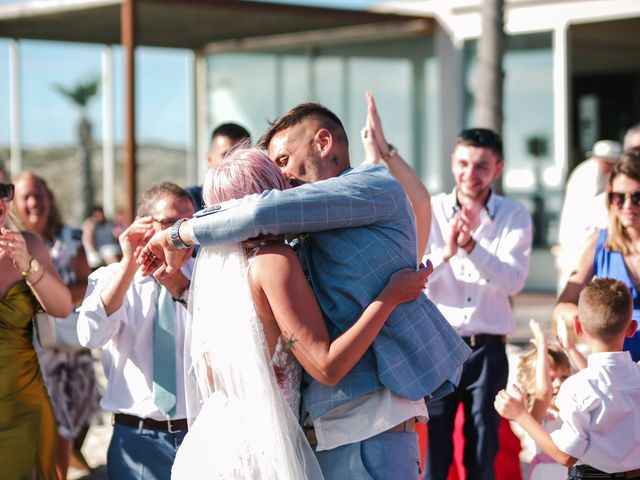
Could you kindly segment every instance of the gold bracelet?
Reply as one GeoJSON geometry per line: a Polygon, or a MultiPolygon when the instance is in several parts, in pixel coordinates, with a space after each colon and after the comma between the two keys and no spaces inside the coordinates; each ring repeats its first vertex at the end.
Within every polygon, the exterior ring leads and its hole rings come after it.
{"type": "Polygon", "coordinates": [[[35,287],[43,278],[46,272],[46,271],[43,267],[41,276],[34,282],[30,282],[27,280],[26,280],[28,284],[31,288],[35,287]]]}

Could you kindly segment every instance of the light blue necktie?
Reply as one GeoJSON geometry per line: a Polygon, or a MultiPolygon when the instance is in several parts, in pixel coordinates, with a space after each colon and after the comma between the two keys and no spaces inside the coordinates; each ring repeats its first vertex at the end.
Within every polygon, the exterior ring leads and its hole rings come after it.
{"type": "Polygon", "coordinates": [[[176,361],[175,338],[175,325],[176,321],[174,300],[166,288],[161,286],[158,298],[156,314],[154,320],[153,343],[153,397],[154,403],[167,418],[171,418],[175,415],[176,403],[176,361]]]}

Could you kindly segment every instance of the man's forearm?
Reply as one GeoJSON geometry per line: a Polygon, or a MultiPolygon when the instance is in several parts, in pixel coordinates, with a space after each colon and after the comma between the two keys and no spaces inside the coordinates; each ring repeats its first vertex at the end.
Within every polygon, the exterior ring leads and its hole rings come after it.
{"type": "Polygon", "coordinates": [[[137,266],[135,262],[122,260],[116,273],[100,293],[100,297],[104,306],[107,317],[111,315],[121,307],[124,301],[125,296],[137,269],[137,266]]]}
{"type": "MultiPolygon", "coordinates": [[[[184,240],[206,245],[239,242],[262,235],[313,232],[368,225],[398,213],[398,202],[407,200],[399,183],[388,173],[383,174],[373,171],[338,177],[284,191],[272,191],[222,203],[209,211],[205,210],[187,223],[184,240]]],[[[384,167],[372,167],[385,171],[384,167]]]]}

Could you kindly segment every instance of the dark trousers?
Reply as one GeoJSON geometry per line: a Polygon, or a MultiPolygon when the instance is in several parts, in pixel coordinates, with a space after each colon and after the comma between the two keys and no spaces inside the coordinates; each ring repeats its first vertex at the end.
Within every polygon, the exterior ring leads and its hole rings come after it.
{"type": "Polygon", "coordinates": [[[484,345],[474,348],[472,353],[464,364],[460,384],[454,392],[448,396],[427,402],[429,415],[428,432],[429,436],[426,471],[428,480],[446,480],[453,457],[453,443],[452,438],[455,417],[460,401],[464,406],[465,421],[464,426],[465,447],[464,452],[464,463],[466,471],[466,478],[474,480],[491,480],[495,479],[494,460],[498,450],[498,434],[500,419],[493,405],[496,394],[506,386],[508,371],[507,357],[504,344],[497,343],[484,345]]]}
{"type": "Polygon", "coordinates": [[[571,480],[594,479],[592,480],[601,479],[618,479],[635,480],[640,479],[640,469],[627,473],[623,472],[610,474],[596,469],[588,465],[581,464],[583,465],[576,465],[569,468],[567,480],[571,480]]]}

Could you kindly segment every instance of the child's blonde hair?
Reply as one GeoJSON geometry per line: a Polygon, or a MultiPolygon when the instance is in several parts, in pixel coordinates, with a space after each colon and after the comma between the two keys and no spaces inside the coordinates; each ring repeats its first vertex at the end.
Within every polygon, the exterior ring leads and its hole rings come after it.
{"type": "MultiPolygon", "coordinates": [[[[516,379],[519,386],[525,396],[528,408],[531,408],[535,394],[537,349],[534,345],[521,355],[519,360],[516,379]]],[[[556,369],[560,367],[565,367],[571,371],[571,365],[569,359],[559,344],[549,344],[547,350],[549,358],[549,368],[556,369]]]]}

